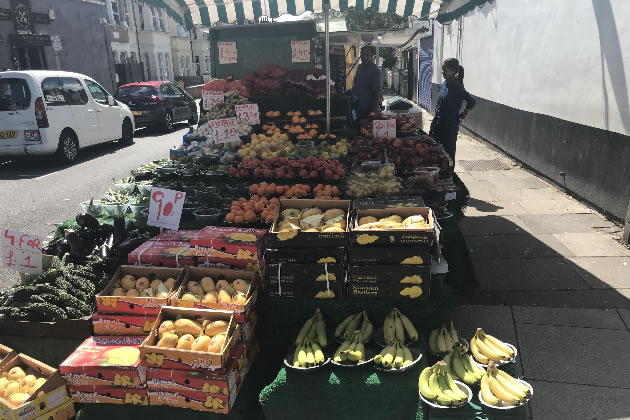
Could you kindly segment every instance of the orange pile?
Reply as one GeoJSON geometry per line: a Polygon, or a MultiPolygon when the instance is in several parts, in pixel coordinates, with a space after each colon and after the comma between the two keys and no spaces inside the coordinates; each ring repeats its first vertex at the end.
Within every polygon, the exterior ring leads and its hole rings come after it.
{"type": "Polygon", "coordinates": [[[277,198],[268,199],[254,194],[248,201],[246,198],[241,198],[237,201],[232,201],[230,211],[226,216],[225,220],[228,222],[243,223],[256,221],[259,217],[267,223],[273,223],[279,203],[277,198]]]}
{"type": "Polygon", "coordinates": [[[335,186],[318,184],[313,190],[314,196],[315,194],[315,199],[330,200],[339,199],[339,189],[335,186]]]}

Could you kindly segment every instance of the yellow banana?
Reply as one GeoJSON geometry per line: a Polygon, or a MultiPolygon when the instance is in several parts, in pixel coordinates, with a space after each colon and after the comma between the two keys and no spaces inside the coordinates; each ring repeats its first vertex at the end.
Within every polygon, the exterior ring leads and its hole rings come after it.
{"type": "Polygon", "coordinates": [[[402,343],[406,342],[405,341],[405,334],[403,325],[401,320],[397,313],[398,312],[393,311],[393,315],[395,328],[395,339],[402,343]]]}
{"type": "Polygon", "coordinates": [[[450,326],[449,334],[450,334],[453,344],[459,342],[459,338],[457,333],[454,327],[453,321],[451,321],[450,326]]]}
{"type": "Polygon", "coordinates": [[[351,314],[342,321],[337,327],[335,331],[335,337],[339,337],[345,332],[346,328],[350,322],[356,315],[357,314],[351,314]]]}
{"type": "Polygon", "coordinates": [[[440,330],[436,329],[431,331],[429,338],[429,348],[431,352],[435,354],[440,353],[440,351],[437,345],[437,339],[439,331],[440,330]]]}
{"type": "Polygon", "coordinates": [[[307,350],[305,344],[302,344],[300,349],[298,353],[298,361],[300,366],[302,367],[306,367],[307,359],[307,350]]]}
{"type": "Polygon", "coordinates": [[[315,358],[310,339],[307,343],[306,360],[307,366],[313,366],[315,363],[315,358]]]}
{"type": "Polygon", "coordinates": [[[403,350],[403,367],[407,366],[413,363],[413,356],[411,352],[407,346],[401,345],[401,346],[403,350]]]}
{"type": "Polygon", "coordinates": [[[431,375],[429,379],[429,385],[432,391],[436,393],[436,399],[439,404],[447,406],[455,404],[454,403],[453,399],[445,394],[442,390],[438,381],[438,377],[437,372],[434,371],[431,375]]]}
{"type": "Polygon", "coordinates": [[[438,350],[439,353],[443,353],[447,351],[448,351],[447,343],[445,341],[445,337],[443,333],[444,329],[443,328],[439,330],[436,341],[438,350]]]}
{"type": "Polygon", "coordinates": [[[349,348],[351,344],[351,340],[345,340],[334,354],[333,359],[336,363],[341,363],[341,362],[346,360],[346,352],[348,348],[349,348]]]}
{"type": "Polygon", "coordinates": [[[500,404],[500,400],[493,394],[489,388],[487,375],[485,373],[481,379],[481,384],[480,386],[483,399],[487,404],[491,405],[496,406],[500,404]]]}
{"type": "Polygon", "coordinates": [[[327,342],[326,327],[325,322],[321,313],[320,312],[316,323],[317,335],[317,340],[321,347],[325,347],[327,346],[327,342]]]}
{"type": "Polygon", "coordinates": [[[296,339],[296,345],[301,345],[312,327],[319,310],[317,310],[315,314],[309,319],[308,319],[300,330],[296,339]]]}
{"type": "Polygon", "coordinates": [[[446,379],[446,375],[443,373],[438,374],[438,383],[441,388],[441,390],[444,394],[450,398],[455,405],[459,405],[461,402],[460,396],[451,389],[446,379]]]}
{"type": "Polygon", "coordinates": [[[298,357],[300,351],[302,347],[302,345],[298,345],[300,346],[297,346],[295,351],[294,353],[293,362],[293,366],[296,367],[300,367],[300,365],[298,357]]]}
{"type": "Polygon", "coordinates": [[[464,393],[454,381],[451,375],[445,372],[444,375],[445,379],[447,383],[450,388],[460,400],[467,400],[468,396],[466,393],[464,393]]]}
{"type": "Polygon", "coordinates": [[[311,343],[313,350],[316,364],[320,364],[324,362],[325,358],[325,357],[321,348],[318,343],[314,342],[311,343]]]}
{"type": "Polygon", "coordinates": [[[395,344],[394,344],[392,345],[391,345],[386,353],[383,357],[381,362],[383,366],[388,368],[392,366],[394,360],[396,348],[395,344]]]}
{"type": "Polygon", "coordinates": [[[477,337],[476,344],[479,351],[485,356],[489,359],[494,361],[505,360],[510,359],[506,354],[500,353],[492,347],[488,345],[478,336],[477,337]]]}
{"type": "Polygon", "coordinates": [[[488,373],[487,378],[489,388],[495,396],[501,400],[504,403],[508,405],[519,405],[522,399],[512,394],[502,386],[494,376],[490,373],[488,373]]]}
{"type": "Polygon", "coordinates": [[[507,373],[499,369],[497,369],[497,377],[502,377],[509,382],[513,383],[512,384],[520,389],[527,394],[531,393],[530,392],[530,389],[524,384],[522,382],[511,376],[507,373]]]}
{"type": "Polygon", "coordinates": [[[487,335],[484,331],[484,342],[488,343],[492,345],[499,350],[505,353],[511,358],[514,356],[514,350],[505,343],[499,340],[493,336],[488,334],[487,335]]]}
{"type": "Polygon", "coordinates": [[[486,356],[481,353],[477,346],[477,337],[475,336],[471,339],[470,344],[470,346],[471,352],[477,361],[483,364],[487,364],[490,360],[486,356]]]}
{"type": "Polygon", "coordinates": [[[352,337],[353,332],[357,329],[362,318],[362,313],[357,313],[359,314],[355,314],[354,318],[350,321],[345,330],[344,337],[344,338],[348,339],[352,337]]]}
{"type": "Polygon", "coordinates": [[[396,351],[394,361],[393,363],[394,367],[398,368],[402,367],[404,359],[404,356],[402,347],[399,341],[396,344],[396,351]]]}
{"type": "Polygon", "coordinates": [[[366,312],[364,310],[363,312],[363,323],[361,329],[361,340],[362,342],[366,342],[371,336],[373,332],[373,325],[369,320],[366,312]]]}
{"type": "Polygon", "coordinates": [[[411,341],[417,341],[419,337],[419,335],[416,329],[409,319],[408,317],[403,314],[398,310],[397,309],[397,313],[400,318],[407,333],[411,341]]]}
{"type": "Polygon", "coordinates": [[[433,371],[432,367],[426,367],[421,373],[419,380],[419,389],[422,395],[429,400],[433,400],[437,398],[437,393],[432,390],[429,385],[429,379],[433,371]]]}

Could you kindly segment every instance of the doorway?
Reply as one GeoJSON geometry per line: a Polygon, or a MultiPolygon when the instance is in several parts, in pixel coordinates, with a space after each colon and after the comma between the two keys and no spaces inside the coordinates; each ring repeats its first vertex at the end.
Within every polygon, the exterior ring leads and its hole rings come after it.
{"type": "Polygon", "coordinates": [[[39,70],[48,69],[47,64],[43,47],[16,47],[15,50],[16,51],[17,63],[20,70],[24,70],[28,69],[35,70],[39,70]]]}

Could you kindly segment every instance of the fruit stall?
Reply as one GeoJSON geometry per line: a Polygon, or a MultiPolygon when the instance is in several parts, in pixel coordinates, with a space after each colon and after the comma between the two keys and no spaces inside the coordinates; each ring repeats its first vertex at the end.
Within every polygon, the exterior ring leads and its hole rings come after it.
{"type": "Polygon", "coordinates": [[[76,217],[59,224],[41,251],[41,273],[25,274],[22,283],[0,294],[0,404],[12,419],[29,407],[45,418],[171,417],[262,418],[337,418],[489,418],[504,412],[514,418],[526,418],[525,406],[534,392],[529,384],[519,379],[518,348],[485,329],[460,330],[451,317],[458,282],[449,277],[462,270],[470,284],[470,270],[457,250],[457,215],[463,192],[454,175],[453,163],[442,147],[418,127],[411,116],[400,114],[373,114],[352,127],[342,105],[328,132],[316,99],[322,95],[316,71],[290,72],[277,66],[267,66],[240,80],[218,80],[207,83],[203,118],[167,156],[122,175],[102,197],[86,197],[76,217]],[[307,94],[314,100],[300,102],[295,96],[307,94]]]}

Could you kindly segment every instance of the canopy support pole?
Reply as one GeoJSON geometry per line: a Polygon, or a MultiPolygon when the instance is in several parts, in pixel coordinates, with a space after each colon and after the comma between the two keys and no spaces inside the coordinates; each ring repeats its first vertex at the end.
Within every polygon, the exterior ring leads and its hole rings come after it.
{"type": "Polygon", "coordinates": [[[326,131],[327,135],[330,135],[330,115],[331,109],[330,86],[330,56],[329,21],[329,13],[330,5],[329,0],[324,0],[323,9],[324,7],[325,31],[325,46],[326,68],[326,131]]]}

